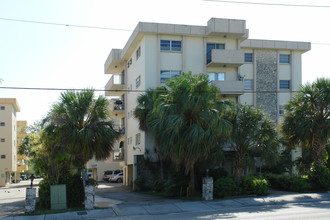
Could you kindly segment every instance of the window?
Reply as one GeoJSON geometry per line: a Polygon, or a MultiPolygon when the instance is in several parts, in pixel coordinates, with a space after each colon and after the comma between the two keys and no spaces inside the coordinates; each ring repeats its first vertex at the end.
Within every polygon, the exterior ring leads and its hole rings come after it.
{"type": "Polygon", "coordinates": [[[285,109],[283,105],[279,105],[279,115],[282,116],[285,114],[285,109]]]}
{"type": "Polygon", "coordinates": [[[141,55],[141,47],[139,47],[136,52],[136,60],[138,60],[141,55]]]}
{"type": "Polygon", "coordinates": [[[5,106],[0,106],[0,110],[5,110],[5,106]]]}
{"type": "Polygon", "coordinates": [[[6,155],[1,155],[1,159],[5,159],[6,157],[6,155]]]}
{"type": "Polygon", "coordinates": [[[169,80],[171,78],[173,78],[180,75],[181,73],[181,71],[164,70],[163,70],[160,73],[160,82],[165,82],[169,80]]]}
{"type": "Polygon", "coordinates": [[[280,54],[279,57],[279,63],[284,64],[289,64],[290,62],[290,55],[288,54],[280,54]]]}
{"type": "Polygon", "coordinates": [[[0,122],[0,126],[5,126],[5,122],[0,122]]]}
{"type": "Polygon", "coordinates": [[[5,138],[1,138],[0,141],[1,142],[5,142],[5,138]]]}
{"type": "Polygon", "coordinates": [[[139,145],[141,142],[141,133],[137,133],[139,134],[136,134],[136,145],[139,145]]]}
{"type": "Polygon", "coordinates": [[[132,58],[130,58],[130,59],[127,63],[127,68],[129,68],[132,64],[132,58]]]}
{"type": "Polygon", "coordinates": [[[252,53],[245,53],[245,62],[253,62],[253,58],[252,53]]]}
{"type": "Polygon", "coordinates": [[[167,40],[161,40],[160,45],[160,50],[163,51],[181,51],[182,47],[181,45],[181,41],[167,40]]]}
{"type": "Polygon", "coordinates": [[[136,89],[140,86],[141,80],[141,76],[138,76],[136,79],[136,89]]]}
{"type": "Polygon", "coordinates": [[[215,43],[207,43],[206,51],[207,57],[207,63],[210,63],[212,59],[211,55],[212,56],[211,50],[212,51],[214,49],[225,49],[225,44],[215,43]]]}
{"type": "Polygon", "coordinates": [[[290,89],[290,80],[280,80],[279,83],[279,88],[282,89],[290,89]]]}
{"type": "Polygon", "coordinates": [[[130,144],[132,144],[132,137],[130,137],[129,140],[130,144]]]}
{"type": "Polygon", "coordinates": [[[247,90],[252,90],[253,88],[253,80],[251,79],[244,79],[244,89],[247,90]]]}
{"type": "Polygon", "coordinates": [[[209,77],[209,82],[216,81],[224,81],[225,79],[225,73],[208,73],[209,77]]]}

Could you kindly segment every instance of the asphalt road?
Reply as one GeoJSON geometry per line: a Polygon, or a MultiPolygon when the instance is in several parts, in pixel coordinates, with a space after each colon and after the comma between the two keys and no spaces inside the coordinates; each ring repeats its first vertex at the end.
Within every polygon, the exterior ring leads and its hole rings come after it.
{"type": "Polygon", "coordinates": [[[136,216],[114,217],[110,219],[123,219],[128,220],[132,219],[155,220],[153,219],[172,220],[177,219],[184,220],[188,220],[199,219],[197,220],[210,219],[215,220],[219,219],[256,220],[324,220],[330,220],[330,201],[322,201],[320,202],[305,203],[278,205],[262,206],[242,207],[238,208],[236,207],[223,210],[192,212],[173,213],[166,215],[150,215],[136,216]]]}

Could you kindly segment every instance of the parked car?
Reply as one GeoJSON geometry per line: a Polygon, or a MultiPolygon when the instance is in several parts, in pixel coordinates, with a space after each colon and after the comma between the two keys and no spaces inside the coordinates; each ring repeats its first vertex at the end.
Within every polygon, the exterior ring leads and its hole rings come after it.
{"type": "Polygon", "coordinates": [[[110,176],[118,174],[124,172],[121,170],[106,170],[108,171],[104,171],[103,180],[108,181],[109,181],[110,176]]]}
{"type": "Polygon", "coordinates": [[[123,182],[123,172],[116,174],[110,176],[109,180],[107,181],[112,182],[117,182],[119,183],[123,182]]]}

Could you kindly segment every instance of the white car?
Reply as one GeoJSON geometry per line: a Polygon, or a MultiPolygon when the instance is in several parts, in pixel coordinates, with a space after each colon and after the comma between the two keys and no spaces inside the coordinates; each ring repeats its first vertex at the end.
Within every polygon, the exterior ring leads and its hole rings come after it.
{"type": "Polygon", "coordinates": [[[123,182],[123,172],[116,174],[109,176],[111,177],[107,180],[110,182],[116,182],[120,183],[123,182]]]}

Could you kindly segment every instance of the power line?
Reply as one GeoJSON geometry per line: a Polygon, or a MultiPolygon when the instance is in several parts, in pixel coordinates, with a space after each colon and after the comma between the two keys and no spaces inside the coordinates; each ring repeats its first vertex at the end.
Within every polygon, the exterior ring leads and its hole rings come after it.
{"type": "MultiPolygon", "coordinates": [[[[82,28],[97,29],[107,30],[116,31],[133,31],[133,30],[117,28],[106,27],[90,26],[78,25],[74,25],[58,23],[46,22],[40,21],[24,20],[18,19],[4,18],[0,18],[0,20],[11,21],[17,22],[32,23],[47,25],[52,25],[70,27],[82,28]]],[[[315,42],[311,42],[311,44],[320,45],[330,46],[330,43],[315,42]]],[[[219,1],[217,0],[204,0],[207,1],[219,1]]],[[[234,3],[238,3],[240,2],[232,2],[234,3]]],[[[243,2],[241,3],[242,5],[243,3],[243,2]]]]}
{"type": "MultiPolygon", "coordinates": [[[[0,87],[0,89],[22,90],[30,90],[43,91],[41,90],[48,91],[82,91],[87,89],[77,89],[59,88],[55,88],[27,87],[0,87]]],[[[124,89],[118,90],[95,89],[93,89],[94,91],[99,92],[131,92],[144,93],[148,91],[159,92],[165,92],[167,91],[153,89],[149,90],[133,90],[127,89],[129,90],[124,89]]],[[[293,91],[295,90],[290,91],[284,90],[285,91],[278,90],[280,91],[273,90],[265,91],[261,91],[247,90],[243,92],[244,93],[296,93],[301,91],[293,91]]],[[[220,93],[223,95],[238,94],[242,93],[242,92],[243,91],[227,91],[223,93],[219,92],[220,93]]]]}
{"type": "Polygon", "coordinates": [[[238,1],[220,0],[202,0],[205,1],[215,2],[224,3],[241,4],[261,5],[272,6],[277,6],[294,7],[302,7],[319,8],[330,8],[330,6],[328,5],[317,5],[293,4],[277,3],[273,3],[255,2],[246,2],[238,1]]]}
{"type": "Polygon", "coordinates": [[[65,24],[61,23],[45,22],[41,21],[25,20],[18,19],[4,18],[0,18],[0,20],[11,21],[17,22],[32,23],[38,24],[51,25],[61,26],[70,27],[82,28],[97,29],[109,30],[116,31],[133,31],[128,29],[113,28],[109,27],[105,27],[91,26],[79,25],[65,24]]]}

